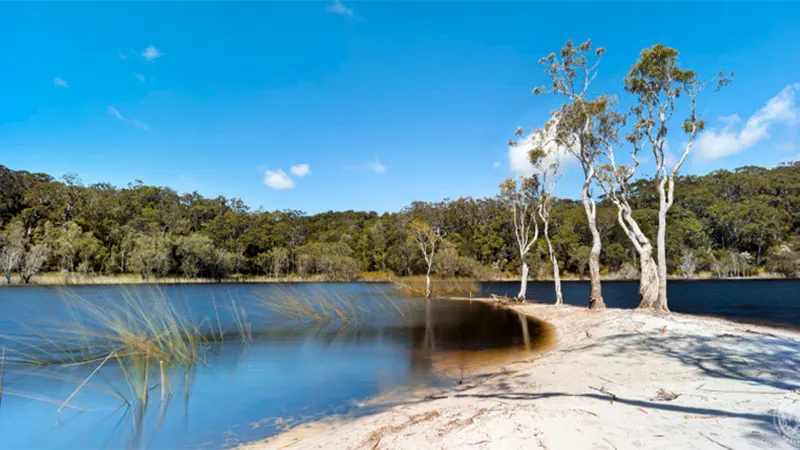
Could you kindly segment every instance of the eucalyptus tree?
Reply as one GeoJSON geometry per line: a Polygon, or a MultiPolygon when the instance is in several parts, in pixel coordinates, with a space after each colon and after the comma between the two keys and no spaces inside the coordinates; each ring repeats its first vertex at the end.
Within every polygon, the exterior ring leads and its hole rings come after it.
{"type": "Polygon", "coordinates": [[[592,238],[592,244],[588,259],[591,284],[589,303],[589,309],[605,308],[600,277],[600,255],[602,247],[602,237],[597,225],[597,207],[591,188],[597,176],[597,161],[601,154],[602,136],[608,132],[607,126],[609,98],[603,95],[591,99],[589,89],[597,73],[597,69],[605,50],[602,46],[592,51],[592,42],[588,40],[576,46],[568,40],[557,55],[553,53],[539,60],[551,80],[551,87],[534,87],[533,94],[551,93],[567,101],[554,113],[556,143],[579,161],[584,175],[582,190],[582,200],[592,238]]]}
{"type": "MultiPolygon", "coordinates": [[[[516,298],[524,299],[526,295],[529,272],[529,266],[526,259],[531,248],[539,238],[539,228],[536,216],[539,192],[539,181],[537,176],[533,175],[516,180],[509,178],[500,184],[500,196],[502,201],[511,212],[513,219],[514,232],[521,263],[521,275],[520,290],[516,298]]],[[[516,135],[521,135],[521,129],[518,129],[516,135]]]]}
{"type": "Polygon", "coordinates": [[[43,244],[32,245],[26,252],[19,262],[19,272],[22,283],[26,284],[30,284],[31,278],[39,272],[48,258],[49,250],[47,246],[43,244]]]}
{"type": "Polygon", "coordinates": [[[25,239],[23,225],[19,222],[14,222],[5,233],[0,234],[0,270],[3,271],[7,284],[11,284],[13,271],[18,269],[23,259],[25,252],[25,239]]]}
{"type": "Polygon", "coordinates": [[[608,162],[600,167],[598,171],[598,178],[607,198],[616,206],[618,223],[620,227],[633,245],[639,257],[640,271],[640,282],[639,287],[640,303],[639,307],[667,310],[659,306],[659,273],[653,254],[653,246],[649,238],[643,231],[633,214],[633,208],[631,202],[631,184],[640,163],[638,156],[638,146],[631,153],[632,164],[618,164],[614,152],[615,142],[609,140],[604,143],[605,152],[608,162]]]}
{"type": "Polygon", "coordinates": [[[717,85],[715,91],[728,84],[730,80],[723,71],[715,78],[708,82],[700,81],[696,72],[678,67],[678,50],[659,44],[640,52],[640,59],[634,64],[625,78],[625,90],[635,97],[636,103],[632,110],[635,119],[632,132],[626,137],[637,152],[649,146],[655,159],[655,173],[654,177],[659,199],[657,245],[658,279],[658,298],[656,302],[639,305],[668,312],[667,298],[666,216],[674,201],[675,178],[692,149],[695,139],[705,126],[697,111],[697,102],[700,92],[711,82],[717,85]],[[686,140],[680,155],[672,165],[667,159],[667,141],[668,129],[679,106],[686,109],[681,128],[686,134],[686,140]]]}
{"type": "Polygon", "coordinates": [[[555,126],[555,122],[549,121],[545,125],[544,130],[537,131],[541,145],[531,149],[528,156],[540,179],[538,186],[538,202],[536,206],[537,214],[543,225],[543,233],[548,249],[548,253],[553,269],[554,286],[556,297],[555,305],[563,305],[560,275],[560,268],[554,247],[550,237],[550,229],[552,208],[555,200],[553,192],[557,183],[561,176],[560,171],[560,157],[557,147],[548,146],[549,142],[546,137],[555,126]]]}
{"type": "Polygon", "coordinates": [[[431,286],[430,275],[433,267],[436,250],[437,245],[445,238],[446,232],[437,224],[431,225],[428,221],[421,219],[413,219],[409,225],[409,233],[408,238],[412,241],[420,248],[426,264],[426,285],[425,298],[431,298],[431,286]]]}

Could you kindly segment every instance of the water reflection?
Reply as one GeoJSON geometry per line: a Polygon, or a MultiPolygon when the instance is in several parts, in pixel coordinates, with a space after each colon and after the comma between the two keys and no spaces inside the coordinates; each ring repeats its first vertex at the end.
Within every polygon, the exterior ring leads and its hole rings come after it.
{"type": "MultiPolygon", "coordinates": [[[[511,350],[535,349],[544,343],[544,324],[476,302],[451,302],[435,300],[393,300],[409,302],[408,316],[377,315],[358,325],[290,321],[257,307],[257,302],[271,286],[167,286],[163,290],[185,314],[200,318],[216,316],[228,327],[232,312],[219,310],[220,298],[235,298],[247,312],[252,339],[247,345],[234,341],[203,344],[201,363],[190,367],[168,367],[162,372],[159,364],[152,365],[147,373],[148,402],[133,402],[120,366],[105,364],[70,401],[79,408],[55,413],[63,399],[67,399],[98,365],[6,366],[3,402],[0,407],[0,431],[4,448],[89,448],[110,447],[159,448],[232,446],[242,442],[268,437],[287,425],[320,418],[325,415],[364,412],[353,403],[383,392],[446,385],[477,370],[485,362],[476,355],[495,353],[508,356],[511,350]]],[[[33,326],[42,313],[59,313],[58,290],[45,288],[2,291],[5,310],[0,334],[33,326]],[[32,304],[40,306],[37,314],[30,314],[32,304]]],[[[342,295],[352,295],[367,306],[394,292],[388,287],[349,284],[306,286],[303,290],[334,289],[342,295]]],[[[78,295],[108,302],[115,289],[104,287],[101,293],[88,286],[77,290],[78,295]]]]}

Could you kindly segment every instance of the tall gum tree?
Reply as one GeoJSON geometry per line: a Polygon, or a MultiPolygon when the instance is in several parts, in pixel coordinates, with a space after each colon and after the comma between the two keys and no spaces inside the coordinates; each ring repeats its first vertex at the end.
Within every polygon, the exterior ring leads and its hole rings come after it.
{"type": "Polygon", "coordinates": [[[531,162],[540,175],[539,192],[539,201],[537,207],[537,213],[543,225],[543,233],[548,249],[548,254],[553,270],[554,287],[556,296],[555,305],[563,305],[563,298],[561,286],[560,270],[554,247],[550,238],[551,212],[555,198],[553,192],[557,183],[560,178],[560,159],[557,151],[550,150],[549,152],[543,148],[539,148],[531,151],[529,155],[531,162]]]}
{"type": "Polygon", "coordinates": [[[659,198],[657,246],[658,282],[658,296],[656,302],[642,300],[640,307],[668,311],[667,294],[666,225],[668,212],[674,201],[675,178],[692,149],[696,137],[706,125],[697,112],[697,102],[700,92],[709,84],[715,85],[715,91],[729,84],[733,74],[718,73],[716,77],[706,82],[700,81],[696,72],[680,68],[678,64],[678,50],[657,43],[652,47],[641,51],[639,60],[633,65],[625,79],[625,90],[636,98],[636,103],[632,110],[635,121],[627,140],[639,151],[647,147],[651,147],[655,162],[654,180],[659,198]],[[681,128],[687,134],[681,155],[671,167],[667,159],[666,150],[668,130],[678,106],[685,112],[681,128]]]}
{"type": "MultiPolygon", "coordinates": [[[[526,259],[530,250],[538,239],[539,229],[536,213],[539,185],[537,176],[522,177],[517,181],[510,178],[500,184],[500,198],[512,214],[515,237],[521,261],[521,275],[520,290],[517,296],[518,299],[525,299],[529,272],[529,266],[526,259]]],[[[518,129],[516,134],[521,135],[522,130],[518,129]]]]}
{"type": "Polygon", "coordinates": [[[601,154],[602,134],[607,131],[601,127],[608,112],[608,99],[604,96],[590,98],[589,88],[597,73],[597,68],[606,50],[602,47],[592,50],[592,44],[588,40],[576,46],[571,41],[567,41],[558,54],[553,53],[539,60],[551,80],[551,87],[534,87],[533,94],[541,94],[550,93],[567,100],[560,108],[553,113],[556,121],[555,139],[558,146],[562,147],[579,161],[584,175],[584,182],[582,188],[582,198],[588,226],[592,236],[592,245],[589,257],[589,264],[591,284],[589,303],[589,309],[598,309],[605,308],[600,277],[600,264],[599,260],[602,247],[602,237],[597,225],[597,207],[591,188],[597,177],[596,164],[601,154]]]}
{"type": "Polygon", "coordinates": [[[641,307],[667,311],[658,304],[659,282],[659,275],[657,265],[653,255],[653,246],[650,240],[642,230],[633,216],[633,210],[630,199],[630,184],[639,165],[638,152],[637,148],[631,153],[632,165],[617,164],[614,152],[615,142],[609,141],[604,143],[608,163],[598,169],[598,178],[607,198],[616,206],[619,226],[632,243],[639,257],[640,269],[640,282],[639,291],[641,307]]]}

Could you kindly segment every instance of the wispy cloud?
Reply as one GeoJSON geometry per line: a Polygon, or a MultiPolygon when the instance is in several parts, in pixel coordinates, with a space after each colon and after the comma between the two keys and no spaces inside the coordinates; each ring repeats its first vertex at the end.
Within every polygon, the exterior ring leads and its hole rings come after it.
{"type": "Polygon", "coordinates": [[[769,131],[772,125],[781,123],[793,126],[798,124],[798,110],[795,105],[795,97],[800,88],[800,82],[785,87],[763,107],[747,119],[743,126],[740,125],[742,121],[738,114],[721,118],[725,124],[722,129],[712,129],[700,135],[696,144],[698,159],[708,161],[717,159],[741,152],[753,146],[763,140],[769,138],[769,131]]]}
{"type": "Polygon", "coordinates": [[[163,53],[156,48],[152,45],[149,45],[140,55],[145,58],[145,60],[149,61],[153,61],[163,56],[163,53]]]}
{"type": "Polygon", "coordinates": [[[65,88],[69,88],[69,84],[64,79],[57,77],[54,80],[54,86],[56,87],[65,88]]]}
{"type": "Polygon", "coordinates": [[[145,131],[147,131],[149,130],[149,126],[146,124],[145,124],[134,118],[131,122],[132,122],[133,125],[145,131]]]}
{"type": "Polygon", "coordinates": [[[272,189],[279,190],[283,190],[290,189],[295,187],[295,182],[281,169],[276,171],[266,170],[263,179],[263,183],[272,189]]]}
{"type": "Polygon", "coordinates": [[[108,113],[114,117],[122,121],[130,123],[140,129],[147,131],[149,130],[149,126],[135,118],[129,118],[122,114],[120,110],[114,106],[110,104],[107,108],[108,113]]]}
{"type": "Polygon", "coordinates": [[[379,161],[377,157],[374,160],[368,161],[365,167],[367,171],[373,172],[379,174],[385,173],[387,169],[386,166],[379,161]]]}
{"type": "Polygon", "coordinates": [[[310,166],[307,164],[299,164],[295,165],[291,165],[290,172],[294,175],[298,177],[303,177],[311,173],[310,166]]]}
{"type": "Polygon", "coordinates": [[[354,11],[350,8],[346,6],[339,0],[334,0],[334,2],[330,4],[326,7],[326,11],[340,15],[350,17],[354,17],[354,11]]]}
{"type": "Polygon", "coordinates": [[[124,121],[128,120],[126,118],[116,107],[112,106],[108,106],[107,110],[109,114],[110,114],[120,120],[124,121]]]}
{"type": "Polygon", "coordinates": [[[138,73],[134,73],[132,75],[141,83],[145,83],[146,81],[146,77],[143,75],[138,73]]]}

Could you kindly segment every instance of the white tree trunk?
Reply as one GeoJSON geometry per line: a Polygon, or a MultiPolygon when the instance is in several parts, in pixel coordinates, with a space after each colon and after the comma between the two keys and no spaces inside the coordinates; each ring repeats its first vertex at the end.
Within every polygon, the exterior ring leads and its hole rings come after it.
{"type": "Polygon", "coordinates": [[[527,286],[529,271],[529,266],[525,261],[523,255],[522,270],[521,279],[520,290],[517,296],[517,299],[524,300],[526,296],[527,286]]]}
{"type": "Polygon", "coordinates": [[[592,234],[593,242],[589,259],[590,279],[591,287],[589,301],[589,309],[601,309],[606,307],[602,297],[602,292],[600,274],[599,258],[602,244],[601,237],[596,224],[596,208],[593,200],[589,196],[589,187],[592,180],[593,176],[589,176],[584,183],[582,195],[589,228],[592,234]]]}
{"type": "Polygon", "coordinates": [[[555,305],[563,305],[563,299],[561,287],[560,272],[559,265],[549,235],[549,221],[542,217],[544,224],[544,235],[548,248],[549,256],[553,269],[553,275],[556,298],[555,305]]]}
{"type": "MultiPolygon", "coordinates": [[[[665,242],[666,234],[666,216],[671,203],[667,197],[667,193],[665,189],[666,180],[662,179],[658,184],[659,202],[658,222],[657,243],[657,255],[659,283],[658,302],[657,310],[668,311],[667,294],[667,266],[665,242]]],[[[670,183],[670,195],[673,187],[670,183]]]]}
{"type": "Polygon", "coordinates": [[[645,308],[659,310],[664,310],[661,306],[659,300],[659,295],[660,287],[658,269],[655,261],[652,256],[652,247],[649,243],[642,247],[640,254],[640,288],[639,286],[640,301],[639,308],[645,308]]]}
{"type": "Polygon", "coordinates": [[[426,289],[425,294],[426,298],[430,298],[431,296],[431,285],[430,272],[430,268],[429,268],[426,274],[426,289]]]}

